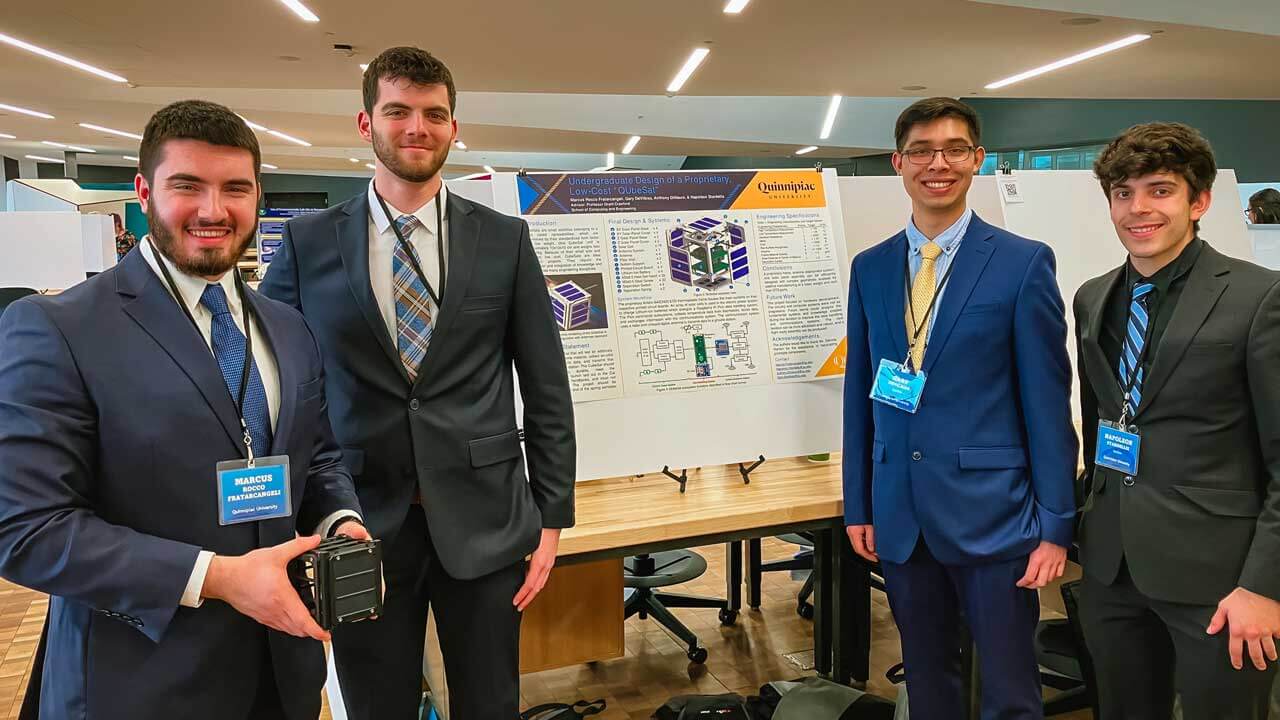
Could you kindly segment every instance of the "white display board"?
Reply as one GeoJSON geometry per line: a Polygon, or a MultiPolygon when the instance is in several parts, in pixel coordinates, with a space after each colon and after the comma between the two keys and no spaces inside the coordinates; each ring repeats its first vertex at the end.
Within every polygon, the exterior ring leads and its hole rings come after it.
{"type": "Polygon", "coordinates": [[[115,265],[117,261],[115,244],[114,221],[110,215],[96,214],[81,214],[81,232],[83,248],[83,268],[85,272],[101,272],[115,265]]]}
{"type": "MultiPolygon", "coordinates": [[[[62,212],[0,212],[0,287],[28,287],[38,290],[68,288],[86,279],[85,242],[86,217],[74,211],[62,212]]],[[[101,216],[88,226],[95,233],[101,216]]]]}

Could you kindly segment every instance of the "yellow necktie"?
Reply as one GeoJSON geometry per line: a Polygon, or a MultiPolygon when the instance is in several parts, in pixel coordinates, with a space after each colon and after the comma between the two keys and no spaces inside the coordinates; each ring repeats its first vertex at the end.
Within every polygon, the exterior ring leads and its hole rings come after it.
{"type": "Polygon", "coordinates": [[[942,253],[942,249],[935,243],[930,241],[921,248],[922,261],[911,287],[911,308],[906,317],[908,345],[919,329],[919,335],[915,345],[911,347],[911,357],[914,368],[920,371],[925,351],[931,310],[930,306],[936,292],[936,260],[942,253]]]}

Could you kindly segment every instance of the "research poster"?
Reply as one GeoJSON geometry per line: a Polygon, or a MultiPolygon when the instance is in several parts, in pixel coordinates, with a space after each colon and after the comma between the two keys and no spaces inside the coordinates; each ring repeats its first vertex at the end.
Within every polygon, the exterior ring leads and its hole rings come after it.
{"type": "Polygon", "coordinates": [[[845,361],[845,296],[840,261],[822,174],[814,170],[534,173],[509,176],[517,208],[498,208],[525,218],[545,277],[549,302],[560,331],[575,402],[656,395],[706,388],[818,381],[843,376],[845,361]]]}

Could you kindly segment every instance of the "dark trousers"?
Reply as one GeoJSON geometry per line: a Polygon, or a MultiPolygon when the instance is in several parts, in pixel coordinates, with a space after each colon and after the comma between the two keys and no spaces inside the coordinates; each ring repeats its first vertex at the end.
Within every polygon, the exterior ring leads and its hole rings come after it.
{"type": "Polygon", "coordinates": [[[519,629],[521,616],[511,603],[524,580],[524,561],[480,578],[465,581],[452,578],[444,571],[429,536],[423,508],[413,505],[398,535],[384,546],[384,573],[387,589],[381,618],[340,627],[332,633],[335,663],[348,716],[353,720],[417,720],[422,692],[423,655],[428,605],[434,610],[447,679],[451,720],[511,720],[519,715],[519,629]]]}
{"type": "Polygon", "coordinates": [[[1175,692],[1181,697],[1183,720],[1263,720],[1268,717],[1268,701],[1277,665],[1271,662],[1266,673],[1255,669],[1246,651],[1244,669],[1236,671],[1229,663],[1227,627],[1212,637],[1205,632],[1217,606],[1179,604],[1154,600],[1141,593],[1133,583],[1126,564],[1113,584],[1105,586],[1086,573],[1081,588],[1080,609],[1086,640],[1095,666],[1101,715],[1108,720],[1169,720],[1175,692]]]}
{"type": "Polygon", "coordinates": [[[982,720],[1043,719],[1042,693],[1033,640],[1040,613],[1037,592],[1015,587],[1026,570],[1027,556],[1001,562],[970,566],[943,565],[932,556],[922,538],[905,564],[882,563],[889,602],[899,630],[912,720],[953,720],[965,716],[961,687],[959,626],[962,612],[974,640],[981,679],[982,720]]]}

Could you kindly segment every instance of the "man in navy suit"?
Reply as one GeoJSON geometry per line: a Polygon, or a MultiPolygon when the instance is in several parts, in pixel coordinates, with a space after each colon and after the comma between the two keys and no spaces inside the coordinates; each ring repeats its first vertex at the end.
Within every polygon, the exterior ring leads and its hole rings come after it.
{"type": "Polygon", "coordinates": [[[982,672],[982,718],[1039,718],[1043,716],[1033,636],[1039,615],[1038,590],[1062,574],[1073,529],[1073,483],[1078,447],[1070,416],[1070,379],[1064,308],[1049,247],[990,226],[967,208],[966,194],[984,158],[976,112],[954,99],[936,98],[916,102],[897,119],[894,164],[913,203],[908,229],[855,257],[851,268],[844,424],[844,518],[855,553],[881,565],[892,610],[900,631],[913,719],[950,720],[961,715],[960,677],[957,662],[958,624],[965,621],[973,635],[982,672]]]}
{"type": "Polygon", "coordinates": [[[0,322],[0,576],[51,595],[42,686],[38,687],[41,718],[187,718],[272,720],[318,718],[325,667],[322,644],[329,636],[312,620],[286,576],[286,563],[334,530],[365,539],[359,505],[328,423],[321,355],[303,319],[294,309],[249,291],[233,268],[256,231],[261,151],[251,130],[230,110],[211,103],[185,100],[160,110],[147,125],[141,145],[136,190],[152,232],[115,267],[54,297],[32,296],[11,304],[0,322]],[[219,476],[230,465],[241,474],[219,476]]]}

